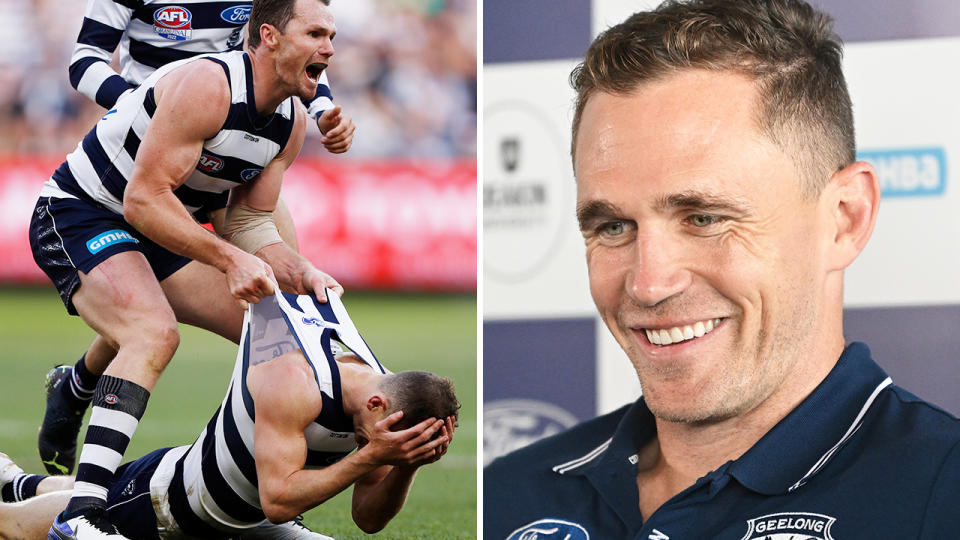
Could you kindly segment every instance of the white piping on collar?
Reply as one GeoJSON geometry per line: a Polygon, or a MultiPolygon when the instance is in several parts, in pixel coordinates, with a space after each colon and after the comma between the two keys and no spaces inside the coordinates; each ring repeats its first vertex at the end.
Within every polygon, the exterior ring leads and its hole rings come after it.
{"type": "Polygon", "coordinates": [[[832,457],[838,449],[852,437],[861,426],[863,418],[868,410],[882,390],[892,384],[892,379],[888,377],[878,385],[867,399],[863,406],[843,437],[818,460],[805,475],[788,489],[789,492],[793,492],[803,485],[825,465],[832,457]]]}
{"type": "Polygon", "coordinates": [[[569,471],[585,465],[603,453],[608,447],[612,441],[612,437],[583,456],[567,462],[554,466],[552,470],[560,474],[564,474],[569,471]]]}

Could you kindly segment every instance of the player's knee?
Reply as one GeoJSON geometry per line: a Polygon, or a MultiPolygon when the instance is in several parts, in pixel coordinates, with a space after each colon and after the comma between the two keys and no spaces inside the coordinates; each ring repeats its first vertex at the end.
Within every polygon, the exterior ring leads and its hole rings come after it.
{"type": "Polygon", "coordinates": [[[352,509],[352,516],[355,523],[365,534],[374,534],[382,530],[386,526],[389,521],[389,517],[387,520],[377,519],[372,519],[355,509],[352,509]]]}
{"type": "Polygon", "coordinates": [[[151,324],[138,335],[135,342],[130,344],[137,350],[146,352],[154,365],[161,371],[163,370],[176,351],[180,343],[180,336],[177,324],[175,320],[151,324]]]}
{"type": "Polygon", "coordinates": [[[167,354],[167,358],[171,358],[179,346],[180,342],[180,336],[179,329],[175,321],[173,323],[157,329],[154,333],[154,338],[156,346],[156,350],[167,354]]]}

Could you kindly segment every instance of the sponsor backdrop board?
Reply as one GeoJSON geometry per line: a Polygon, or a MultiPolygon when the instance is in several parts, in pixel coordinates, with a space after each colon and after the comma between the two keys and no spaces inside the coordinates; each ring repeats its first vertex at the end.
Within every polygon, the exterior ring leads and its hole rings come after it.
{"type": "MultiPolygon", "coordinates": [[[[574,218],[575,191],[569,156],[573,93],[566,80],[593,36],[635,11],[658,5],[656,0],[596,0],[576,4],[576,10],[555,9],[535,0],[484,0],[484,127],[483,206],[485,462],[505,451],[555,431],[564,415],[582,420],[635,399],[641,390],[627,359],[596,315],[589,295],[583,245],[574,218]],[[577,321],[580,336],[592,324],[592,338],[581,338],[573,348],[567,335],[571,321],[577,321]],[[534,27],[548,34],[531,36],[534,27]]],[[[845,69],[853,101],[860,158],[875,164],[884,191],[879,220],[870,244],[846,273],[845,330],[848,340],[865,341],[896,383],[956,414],[960,413],[960,363],[955,329],[960,326],[960,225],[954,217],[960,204],[956,161],[960,155],[960,106],[956,102],[960,87],[960,4],[944,0],[880,3],[864,0],[814,0],[814,4],[834,15],[837,30],[846,42],[845,69]]]]}

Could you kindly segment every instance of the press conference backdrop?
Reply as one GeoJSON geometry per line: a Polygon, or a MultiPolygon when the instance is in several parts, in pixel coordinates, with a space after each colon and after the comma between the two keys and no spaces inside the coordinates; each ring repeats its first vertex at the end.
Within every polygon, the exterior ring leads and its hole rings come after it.
{"type": "MultiPolygon", "coordinates": [[[[595,35],[635,11],[655,7],[659,0],[484,0],[484,61],[483,272],[484,278],[484,461],[637,398],[641,390],[630,364],[596,314],[589,295],[583,244],[574,219],[575,189],[568,151],[573,94],[566,79],[595,35]]],[[[871,242],[846,274],[844,323],[847,340],[865,341],[894,382],[958,415],[960,411],[960,220],[955,219],[960,205],[958,162],[960,151],[960,4],[947,0],[880,3],[867,0],[814,0],[814,4],[831,14],[846,45],[844,66],[854,105],[859,157],[876,165],[883,192],[879,219],[871,242]]]]}

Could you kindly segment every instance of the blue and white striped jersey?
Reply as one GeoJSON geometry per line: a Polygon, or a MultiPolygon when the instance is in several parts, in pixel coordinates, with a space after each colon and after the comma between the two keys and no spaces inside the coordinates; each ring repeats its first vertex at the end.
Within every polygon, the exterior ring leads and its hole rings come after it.
{"type": "Polygon", "coordinates": [[[154,87],[157,81],[168,72],[188,62],[208,59],[222,65],[230,85],[231,105],[224,125],[214,137],[204,142],[201,156],[191,175],[173,192],[192,214],[203,208],[219,208],[224,206],[230,189],[255,179],[266,165],[286,146],[294,124],[295,112],[293,98],[287,99],[269,116],[258,116],[255,103],[250,60],[244,52],[238,51],[197,57],[169,64],[158,70],[134,91],[123,96],[115,108],[106,113],[44,185],[40,196],[76,198],[96,202],[119,214],[123,213],[123,194],[132,172],[136,153],[155,112],[154,87]]]}
{"type": "MultiPolygon", "coordinates": [[[[244,27],[250,15],[252,2],[248,0],[217,1],[199,0],[183,0],[174,4],[154,0],[90,0],[70,63],[69,73],[71,85],[80,92],[107,109],[111,109],[123,92],[142,83],[157,69],[169,63],[199,55],[241,50],[244,36],[244,27]],[[108,65],[118,45],[121,76],[108,65]]],[[[315,97],[310,103],[305,103],[311,116],[315,117],[334,106],[326,74],[322,72],[315,97]]]]}
{"type": "Polygon", "coordinates": [[[336,294],[328,292],[329,303],[320,305],[313,296],[286,294],[264,298],[259,304],[252,304],[245,318],[241,345],[225,399],[195,443],[187,449],[174,449],[156,471],[155,477],[166,477],[174,470],[168,490],[170,512],[184,533],[200,537],[214,537],[213,531],[233,533],[255,526],[265,519],[260,503],[254,454],[255,405],[246,385],[249,367],[300,348],[313,369],[322,399],[321,413],[304,432],[308,448],[306,463],[307,468],[322,468],[343,458],[357,447],[352,418],[343,412],[339,370],[331,344],[332,338],[344,343],[377,373],[386,372],[362,339],[336,294]]]}

